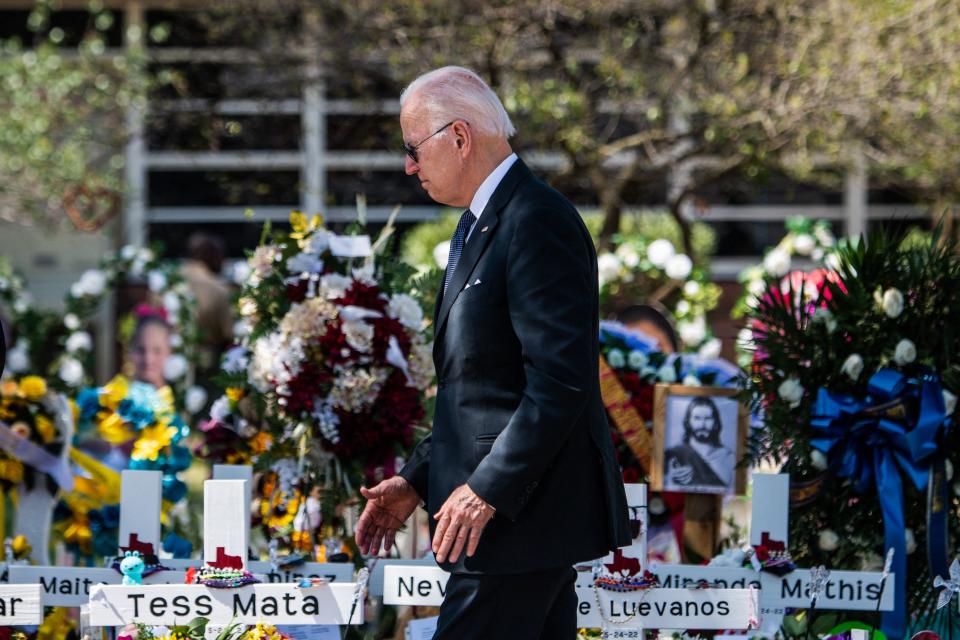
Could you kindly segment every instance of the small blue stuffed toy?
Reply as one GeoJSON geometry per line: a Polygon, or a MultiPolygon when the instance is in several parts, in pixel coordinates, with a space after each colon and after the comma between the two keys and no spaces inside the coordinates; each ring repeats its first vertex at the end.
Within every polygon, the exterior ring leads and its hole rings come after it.
{"type": "Polygon", "coordinates": [[[145,568],[144,562],[140,553],[136,551],[127,551],[120,563],[120,570],[123,575],[122,584],[127,586],[138,585],[142,585],[142,575],[145,568]]]}

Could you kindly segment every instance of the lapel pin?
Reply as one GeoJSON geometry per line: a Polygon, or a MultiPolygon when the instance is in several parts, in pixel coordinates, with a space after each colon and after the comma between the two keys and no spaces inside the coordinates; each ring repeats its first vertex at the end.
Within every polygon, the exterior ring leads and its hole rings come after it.
{"type": "Polygon", "coordinates": [[[485,226],[481,228],[481,233],[483,233],[487,231],[489,227],[487,226],[485,226]]]}

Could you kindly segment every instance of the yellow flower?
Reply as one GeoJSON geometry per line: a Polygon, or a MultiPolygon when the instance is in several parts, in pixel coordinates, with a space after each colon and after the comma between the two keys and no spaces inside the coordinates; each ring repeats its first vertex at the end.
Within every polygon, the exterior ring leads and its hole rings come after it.
{"type": "Polygon", "coordinates": [[[98,415],[99,420],[98,427],[98,431],[101,436],[111,444],[116,445],[127,443],[135,437],[134,433],[130,429],[120,416],[111,411],[109,412],[100,412],[98,415]]]}
{"type": "Polygon", "coordinates": [[[306,215],[299,211],[293,211],[290,215],[290,222],[292,229],[290,237],[298,241],[298,245],[302,250],[306,243],[306,239],[310,234],[321,226],[323,219],[319,214],[315,214],[312,218],[308,219],[306,215]]]}
{"type": "Polygon", "coordinates": [[[0,459],[0,480],[4,480],[14,484],[22,482],[24,470],[22,463],[17,460],[9,459],[0,459]]]}
{"type": "Polygon", "coordinates": [[[228,387],[225,392],[226,395],[230,401],[234,402],[238,402],[244,395],[244,390],[241,388],[232,387],[228,387]]]}
{"type": "Polygon", "coordinates": [[[131,458],[137,460],[156,460],[161,450],[171,444],[173,436],[178,432],[177,427],[158,425],[142,429],[140,438],[134,443],[134,447],[131,458]]]}
{"type": "Polygon", "coordinates": [[[251,438],[250,443],[251,450],[256,454],[258,454],[268,451],[272,443],[272,437],[268,432],[259,432],[251,438]]]}
{"type": "Polygon", "coordinates": [[[61,640],[67,636],[69,632],[75,628],[75,622],[70,618],[68,609],[64,607],[56,607],[52,611],[44,620],[38,629],[36,639],[39,640],[61,640]]]}
{"type": "Polygon", "coordinates": [[[42,415],[37,415],[35,427],[45,444],[52,442],[56,435],[56,429],[53,422],[48,418],[42,415]]]}
{"type": "Polygon", "coordinates": [[[117,375],[106,385],[102,389],[100,393],[100,402],[103,407],[115,411],[123,399],[127,397],[129,386],[129,382],[123,375],[117,375]]]}
{"type": "Polygon", "coordinates": [[[43,397],[47,392],[47,386],[45,380],[38,376],[25,376],[20,382],[20,392],[25,398],[32,401],[36,401],[43,397]]]}
{"type": "Polygon", "coordinates": [[[295,550],[308,552],[313,549],[313,542],[311,534],[305,531],[293,531],[291,534],[291,541],[292,545],[295,550]]]}
{"type": "Polygon", "coordinates": [[[0,382],[0,397],[13,397],[19,395],[19,389],[17,383],[13,380],[7,380],[0,382]]]}

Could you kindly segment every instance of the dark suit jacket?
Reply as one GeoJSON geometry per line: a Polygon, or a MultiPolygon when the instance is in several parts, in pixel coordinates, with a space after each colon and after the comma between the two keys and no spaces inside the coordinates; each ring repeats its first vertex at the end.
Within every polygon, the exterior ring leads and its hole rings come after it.
{"type": "Polygon", "coordinates": [[[434,356],[439,386],[432,434],[419,444],[400,474],[410,482],[427,505],[433,534],[436,524],[432,517],[455,488],[464,483],[497,510],[485,529],[475,556],[443,567],[454,572],[521,573],[568,565],[596,558],[631,541],[625,496],[599,391],[598,288],[596,252],[578,211],[561,195],[535,176],[518,159],[498,186],[476,224],[457,265],[446,295],[441,294],[436,310],[434,356]]]}

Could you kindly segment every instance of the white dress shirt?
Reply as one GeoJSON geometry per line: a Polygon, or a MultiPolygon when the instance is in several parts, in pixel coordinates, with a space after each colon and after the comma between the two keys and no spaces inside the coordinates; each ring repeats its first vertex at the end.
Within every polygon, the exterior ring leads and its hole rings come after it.
{"type": "Polygon", "coordinates": [[[515,152],[506,157],[487,177],[482,183],[475,193],[471,202],[469,209],[474,214],[475,219],[465,239],[465,244],[469,239],[491,197],[510,168],[518,158],[515,152]]]}

